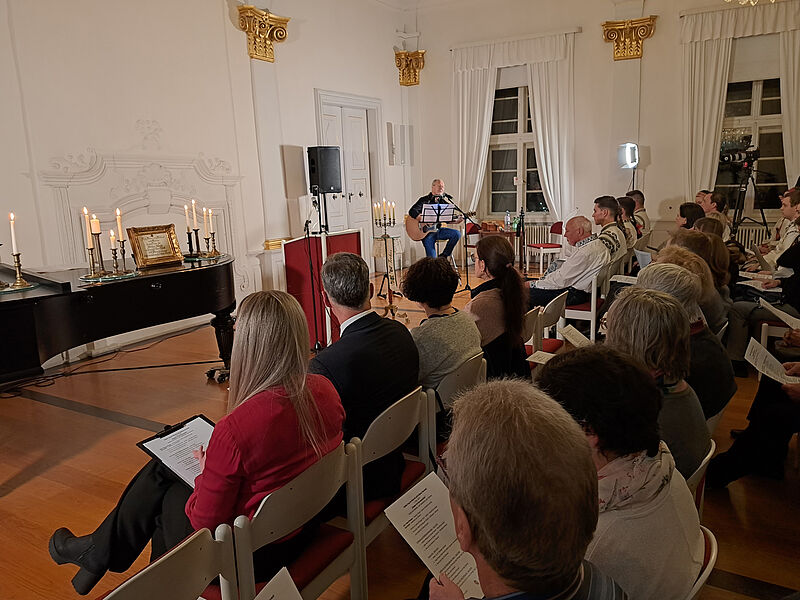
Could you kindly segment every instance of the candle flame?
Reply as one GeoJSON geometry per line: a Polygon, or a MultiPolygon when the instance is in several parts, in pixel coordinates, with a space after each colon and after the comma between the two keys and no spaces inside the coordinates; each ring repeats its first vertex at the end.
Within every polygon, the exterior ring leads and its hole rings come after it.
{"type": "Polygon", "coordinates": [[[110,236],[113,237],[115,236],[114,231],[112,228],[110,231],[110,236]]]}
{"type": "Polygon", "coordinates": [[[15,220],[15,216],[13,212],[9,214],[10,221],[14,221],[15,220]]]}
{"type": "Polygon", "coordinates": [[[208,210],[209,217],[211,217],[213,213],[213,210],[211,209],[208,210]]]}
{"type": "Polygon", "coordinates": [[[92,214],[91,217],[93,219],[97,219],[96,214],[92,214]]]}
{"type": "Polygon", "coordinates": [[[88,215],[88,211],[87,207],[83,207],[83,211],[84,215],[88,215]]]}
{"type": "Polygon", "coordinates": [[[205,214],[207,212],[207,208],[205,207],[202,208],[202,209],[205,214]]]}
{"type": "Polygon", "coordinates": [[[119,216],[121,215],[121,213],[119,208],[117,208],[116,211],[116,215],[119,216]]]}
{"type": "Polygon", "coordinates": [[[196,202],[195,203],[195,199],[192,199],[191,202],[192,205],[194,206],[196,202]]]}
{"type": "Polygon", "coordinates": [[[188,211],[188,205],[185,204],[184,207],[185,211],[188,211]]]}

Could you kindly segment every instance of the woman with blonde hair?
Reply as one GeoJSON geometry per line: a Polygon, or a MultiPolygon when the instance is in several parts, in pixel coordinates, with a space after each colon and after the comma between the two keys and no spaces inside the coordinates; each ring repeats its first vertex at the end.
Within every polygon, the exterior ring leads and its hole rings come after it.
{"type": "MultiPolygon", "coordinates": [[[[289,293],[265,290],[246,297],[239,308],[231,359],[231,376],[227,414],[216,424],[207,449],[194,450],[202,471],[194,480],[194,490],[157,460],[151,460],[132,480],[109,515],[93,533],[76,538],[69,529],[59,528],[50,539],[49,551],[56,564],[73,563],[81,568],[71,582],[79,594],[87,594],[108,570],[121,573],[129,568],[148,543],[152,544],[151,560],[155,560],[194,531],[206,527],[213,531],[219,523],[230,523],[239,515],[253,516],[263,498],[295,477],[341,443],[344,411],[335,388],[325,377],[308,374],[308,326],[299,303],[289,293]]],[[[262,581],[300,554],[310,534],[311,526],[282,541],[261,549],[256,558],[257,574],[262,581]]]]}
{"type": "Polygon", "coordinates": [[[685,380],[689,372],[689,319],[685,310],[674,298],[663,292],[632,287],[620,292],[607,314],[607,331],[606,344],[642,362],[651,373],[662,393],[662,405],[658,418],[661,435],[672,453],[678,469],[685,478],[692,475],[708,452],[710,440],[703,411],[696,394],[685,380]]]}

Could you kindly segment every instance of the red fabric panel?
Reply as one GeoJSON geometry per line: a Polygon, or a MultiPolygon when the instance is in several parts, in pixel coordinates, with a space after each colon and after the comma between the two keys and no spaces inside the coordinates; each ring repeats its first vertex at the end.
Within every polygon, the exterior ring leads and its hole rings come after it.
{"type": "Polygon", "coordinates": [[[347,549],[349,545],[353,543],[354,538],[351,532],[326,524],[322,524],[317,535],[312,543],[295,562],[287,567],[298,588],[302,590],[306,586],[339,555],[347,549]]]}
{"type": "MultiPolygon", "coordinates": [[[[578,305],[566,306],[566,310],[587,311],[587,312],[591,310],[591,302],[589,301],[578,305]]],[[[604,303],[604,299],[598,297],[596,306],[599,310],[604,303]]]]}
{"type": "Polygon", "coordinates": [[[560,221],[555,223],[551,226],[550,231],[551,234],[555,234],[562,235],[563,233],[563,223],[564,222],[560,221]]]}
{"type": "Polygon", "coordinates": [[[543,351],[550,353],[554,353],[562,347],[565,341],[557,339],[546,338],[542,340],[543,351]]]}
{"type": "Polygon", "coordinates": [[[544,249],[554,249],[562,247],[560,244],[544,243],[532,243],[527,245],[529,248],[544,249]]]}
{"type": "MultiPolygon", "coordinates": [[[[425,467],[423,463],[411,460],[406,460],[403,474],[401,480],[401,494],[409,489],[424,473],[425,467]]],[[[397,498],[389,498],[375,500],[365,503],[364,511],[365,515],[365,524],[368,525],[378,517],[387,506],[397,498]]]]}

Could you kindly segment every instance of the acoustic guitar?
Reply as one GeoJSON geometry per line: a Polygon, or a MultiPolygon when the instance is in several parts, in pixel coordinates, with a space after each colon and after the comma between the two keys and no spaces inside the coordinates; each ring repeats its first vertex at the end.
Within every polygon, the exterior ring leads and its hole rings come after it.
{"type": "MultiPolygon", "coordinates": [[[[436,226],[435,224],[424,224],[411,217],[410,215],[405,215],[405,226],[406,232],[410,239],[414,241],[420,241],[430,232],[435,230],[436,226]]],[[[465,213],[467,217],[472,217],[477,213],[473,211],[470,211],[465,213]]]]}

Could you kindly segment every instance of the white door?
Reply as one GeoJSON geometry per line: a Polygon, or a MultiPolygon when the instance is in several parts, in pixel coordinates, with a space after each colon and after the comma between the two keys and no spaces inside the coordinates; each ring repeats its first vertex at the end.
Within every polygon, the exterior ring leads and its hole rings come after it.
{"type": "MultiPolygon", "coordinates": [[[[322,145],[329,146],[336,146],[343,149],[342,129],[342,108],[334,105],[323,105],[322,118],[322,145]]],[[[341,231],[348,228],[348,217],[345,197],[345,179],[342,175],[342,193],[326,195],[329,231],[341,231]]]]}
{"type": "Polygon", "coordinates": [[[366,109],[345,108],[342,111],[343,142],[342,151],[342,159],[345,176],[343,190],[345,196],[349,228],[359,230],[361,234],[361,243],[362,253],[368,256],[372,248],[372,216],[371,207],[369,151],[367,128],[367,116],[366,109]]]}

